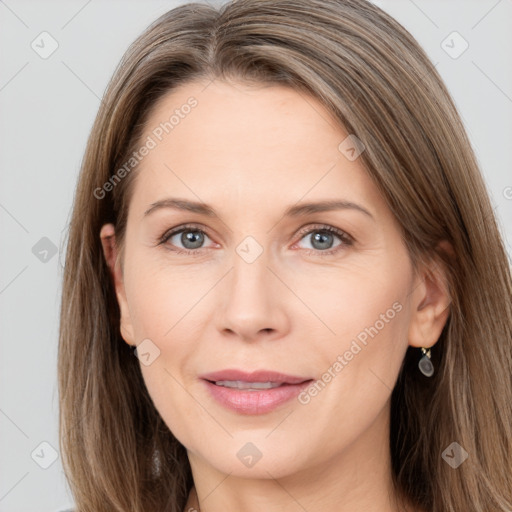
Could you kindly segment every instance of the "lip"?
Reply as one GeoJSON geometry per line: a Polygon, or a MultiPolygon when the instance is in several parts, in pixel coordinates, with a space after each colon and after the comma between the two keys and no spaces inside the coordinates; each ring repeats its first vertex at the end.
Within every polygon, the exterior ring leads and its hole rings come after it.
{"type": "Polygon", "coordinates": [[[282,373],[264,370],[256,371],[249,373],[243,371],[230,369],[211,373],[200,376],[211,396],[223,406],[240,414],[251,415],[265,414],[274,410],[295,397],[312,382],[312,378],[287,375],[282,373]],[[249,391],[217,386],[214,382],[222,380],[253,382],[278,382],[283,385],[275,388],[249,391]]]}
{"type": "Polygon", "coordinates": [[[202,375],[199,377],[209,381],[216,381],[227,380],[234,381],[236,380],[248,382],[276,382],[290,384],[299,384],[312,378],[289,375],[283,373],[266,370],[259,370],[248,373],[237,369],[227,369],[202,375]]]}

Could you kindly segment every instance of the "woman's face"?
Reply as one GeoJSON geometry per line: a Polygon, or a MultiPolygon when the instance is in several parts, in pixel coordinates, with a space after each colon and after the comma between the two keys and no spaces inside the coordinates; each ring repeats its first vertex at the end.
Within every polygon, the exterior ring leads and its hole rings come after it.
{"type": "MultiPolygon", "coordinates": [[[[128,214],[122,277],[118,267],[117,295],[121,309],[121,331],[126,342],[137,345],[142,374],[156,408],[174,435],[187,448],[190,458],[215,472],[249,477],[277,478],[332,462],[342,455],[368,461],[387,450],[389,401],[408,344],[428,347],[436,342],[443,324],[432,321],[436,300],[428,300],[428,285],[415,275],[395,219],[357,157],[360,150],[317,100],[282,86],[253,87],[216,81],[188,84],[165,96],[151,113],[141,142],[148,148],[139,164],[128,214]],[[294,376],[310,383],[257,391],[256,380],[282,383],[287,377],[251,376],[247,391],[209,383],[202,376],[229,369],[250,373],[261,370],[294,376]],[[206,204],[208,209],[171,207],[179,199],[181,205],[206,204]],[[335,208],[304,207],[325,202],[341,203],[335,208]]],[[[209,380],[245,380],[235,375],[219,376],[209,380]]]]}

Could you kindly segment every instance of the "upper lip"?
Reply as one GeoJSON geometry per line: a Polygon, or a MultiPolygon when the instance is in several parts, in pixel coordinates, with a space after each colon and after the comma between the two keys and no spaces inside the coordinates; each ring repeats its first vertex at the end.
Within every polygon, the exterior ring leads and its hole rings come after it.
{"type": "Polygon", "coordinates": [[[258,382],[273,382],[291,384],[298,384],[310,380],[310,377],[304,377],[288,375],[283,373],[266,370],[261,370],[250,372],[234,369],[227,369],[206,374],[200,376],[200,378],[213,382],[220,381],[229,381],[258,382]]]}

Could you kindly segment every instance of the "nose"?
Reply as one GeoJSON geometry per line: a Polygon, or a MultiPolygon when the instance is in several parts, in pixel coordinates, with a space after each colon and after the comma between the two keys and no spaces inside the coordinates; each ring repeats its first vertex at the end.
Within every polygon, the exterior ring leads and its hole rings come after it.
{"type": "Polygon", "coordinates": [[[269,266],[268,251],[264,250],[255,260],[234,253],[232,268],[225,278],[219,293],[219,308],[217,314],[217,328],[225,335],[248,342],[260,339],[274,339],[284,336],[289,327],[289,320],[286,311],[286,299],[290,299],[289,292],[280,280],[276,276],[276,271],[269,266]]]}

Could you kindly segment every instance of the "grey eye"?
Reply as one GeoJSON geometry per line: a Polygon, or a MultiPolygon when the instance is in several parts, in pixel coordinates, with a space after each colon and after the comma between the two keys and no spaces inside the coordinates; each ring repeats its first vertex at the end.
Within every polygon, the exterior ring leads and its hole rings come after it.
{"type": "Polygon", "coordinates": [[[336,238],[341,239],[338,235],[334,233],[330,233],[324,230],[319,229],[313,230],[306,234],[302,239],[303,240],[308,238],[313,249],[320,251],[333,248],[334,239],[336,238]]]}
{"type": "Polygon", "coordinates": [[[200,248],[204,242],[205,237],[205,233],[199,230],[194,230],[189,229],[173,234],[169,239],[173,245],[177,245],[171,240],[175,237],[179,236],[179,241],[183,246],[183,248],[191,250],[200,248]]]}

